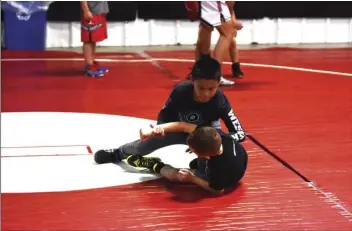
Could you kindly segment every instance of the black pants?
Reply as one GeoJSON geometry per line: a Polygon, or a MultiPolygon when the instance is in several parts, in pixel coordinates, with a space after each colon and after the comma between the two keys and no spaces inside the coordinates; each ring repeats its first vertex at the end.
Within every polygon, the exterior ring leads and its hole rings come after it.
{"type": "Polygon", "coordinates": [[[146,155],[151,153],[156,150],[170,145],[179,144],[186,144],[186,140],[189,134],[185,133],[169,133],[161,137],[149,137],[148,139],[144,141],[140,140],[136,140],[132,142],[123,145],[119,147],[119,155],[121,160],[126,158],[130,155],[146,155]]]}

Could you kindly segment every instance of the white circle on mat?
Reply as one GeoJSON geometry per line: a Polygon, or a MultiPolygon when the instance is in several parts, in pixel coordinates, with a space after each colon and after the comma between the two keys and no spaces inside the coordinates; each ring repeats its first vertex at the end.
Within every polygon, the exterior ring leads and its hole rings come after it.
{"type": "MultiPolygon", "coordinates": [[[[159,178],[160,176],[146,170],[136,169],[123,162],[119,164],[105,164],[101,165],[95,164],[93,156],[89,151],[95,152],[100,149],[116,148],[120,145],[139,139],[139,128],[147,126],[154,121],[138,118],[114,115],[83,113],[43,112],[22,112],[20,113],[2,113],[1,135],[2,139],[1,150],[1,169],[2,193],[48,192],[80,190],[125,185],[159,178]]],[[[188,167],[188,163],[196,156],[185,153],[186,145],[174,145],[157,150],[149,155],[160,157],[165,162],[178,167],[188,167]]]]}

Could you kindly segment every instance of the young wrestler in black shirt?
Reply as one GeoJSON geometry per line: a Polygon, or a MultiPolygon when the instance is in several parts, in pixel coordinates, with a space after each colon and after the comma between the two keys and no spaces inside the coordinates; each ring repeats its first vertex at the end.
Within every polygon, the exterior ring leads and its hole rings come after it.
{"type": "Polygon", "coordinates": [[[147,139],[152,136],[163,136],[168,133],[173,132],[184,132],[189,133],[186,141],[190,149],[198,156],[197,163],[190,166],[194,171],[186,169],[177,169],[165,164],[158,158],[148,157],[148,158],[137,155],[131,155],[127,158],[127,162],[131,165],[137,167],[144,167],[160,174],[169,180],[174,181],[187,182],[191,182],[196,184],[207,190],[216,194],[222,194],[226,189],[231,188],[237,184],[243,177],[247,168],[247,164],[248,156],[243,146],[227,134],[221,131],[211,127],[198,127],[193,124],[181,122],[170,122],[172,123],[161,124],[151,128],[140,129],[141,140],[147,139]]]}
{"type": "Polygon", "coordinates": [[[214,89],[210,90],[215,90],[214,94],[210,92],[204,94],[204,96],[200,94],[198,99],[194,91],[201,90],[207,91],[205,84],[202,84],[201,80],[195,80],[194,83],[186,82],[180,84],[173,89],[165,105],[158,115],[158,123],[167,122],[173,122],[177,121],[193,123],[199,125],[205,125],[212,126],[216,128],[220,128],[219,119],[223,120],[234,140],[241,141],[245,138],[245,134],[238,119],[235,115],[227,98],[221,90],[215,87],[217,83],[214,80],[214,89]]]}
{"type": "MultiPolygon", "coordinates": [[[[188,82],[182,83],[175,87],[168,98],[167,102],[159,113],[157,123],[178,122],[176,121],[192,123],[196,125],[209,126],[220,128],[220,123],[219,119],[223,120],[230,133],[229,134],[234,140],[240,142],[245,139],[245,134],[239,121],[233,111],[227,98],[220,89],[218,89],[221,73],[220,64],[214,59],[208,58],[197,61],[192,71],[192,83],[188,82]]],[[[116,149],[104,150],[100,150],[94,155],[96,163],[104,163],[119,162],[132,154],[137,155],[146,155],[160,148],[175,144],[186,144],[187,134],[182,131],[177,133],[170,133],[160,137],[151,137],[145,141],[137,140],[123,145],[116,149]]]]}

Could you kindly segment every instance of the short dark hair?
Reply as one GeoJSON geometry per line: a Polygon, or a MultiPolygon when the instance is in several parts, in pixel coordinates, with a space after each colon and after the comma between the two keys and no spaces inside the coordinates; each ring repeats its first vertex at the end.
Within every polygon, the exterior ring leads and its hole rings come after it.
{"type": "Polygon", "coordinates": [[[192,80],[204,79],[205,80],[215,80],[220,81],[221,75],[221,67],[220,63],[216,60],[210,57],[206,57],[208,58],[203,58],[197,61],[194,65],[191,72],[192,80]]]}
{"type": "Polygon", "coordinates": [[[193,149],[194,149],[195,153],[202,155],[209,156],[213,156],[217,155],[222,143],[222,139],[220,135],[215,128],[206,126],[202,127],[199,127],[188,135],[186,144],[193,149]]]}

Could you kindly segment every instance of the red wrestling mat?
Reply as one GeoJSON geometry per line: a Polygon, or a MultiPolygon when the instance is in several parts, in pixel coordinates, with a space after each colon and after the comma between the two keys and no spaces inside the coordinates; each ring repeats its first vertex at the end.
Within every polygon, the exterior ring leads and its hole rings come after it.
{"type": "Polygon", "coordinates": [[[163,180],[152,181],[124,186],[100,189],[57,193],[7,194],[2,194],[2,222],[3,230],[145,230],[171,230],[175,229],[192,230],[218,229],[281,230],[287,229],[298,230],[302,229],[309,230],[348,230],[350,225],[347,219],[340,214],[339,209],[333,208],[333,204],[309,187],[284,167],[261,151],[251,143],[246,143],[250,157],[250,165],[244,182],[233,192],[223,197],[213,198],[202,190],[191,186],[183,186],[169,183],[163,180]]]}
{"type": "MultiPolygon", "coordinates": [[[[104,230],[108,229],[125,230],[154,230],[177,229],[198,230],[213,229],[288,230],[351,230],[352,185],[351,142],[352,138],[351,91],[352,83],[350,77],[332,74],[250,66],[243,65],[245,79],[237,81],[234,87],[224,89],[245,129],[264,145],[317,185],[322,191],[314,189],[286,167],[248,140],[245,144],[250,156],[248,171],[241,186],[228,195],[220,198],[212,198],[203,191],[192,186],[180,186],[157,180],[123,186],[69,192],[2,194],[2,230],[104,230]]],[[[59,52],[54,54],[50,52],[34,55],[8,52],[3,55],[2,68],[2,112],[51,111],[105,113],[154,119],[175,81],[160,70],[160,65],[181,78],[187,74],[191,63],[184,62],[158,61],[152,65],[134,54],[120,54],[116,57],[112,54],[101,54],[105,64],[112,69],[103,79],[90,79],[81,75],[83,63],[76,60],[55,61],[51,60],[31,60],[13,61],[9,58],[81,58],[72,53],[59,52]],[[142,60],[130,62],[125,60],[142,60]]],[[[265,50],[242,51],[242,62],[299,67],[352,74],[352,66],[343,64],[352,63],[351,49],[321,50],[269,49],[265,50]]],[[[154,57],[192,59],[190,52],[148,53],[154,57]]],[[[230,71],[227,65],[223,72],[230,71]]]]}

